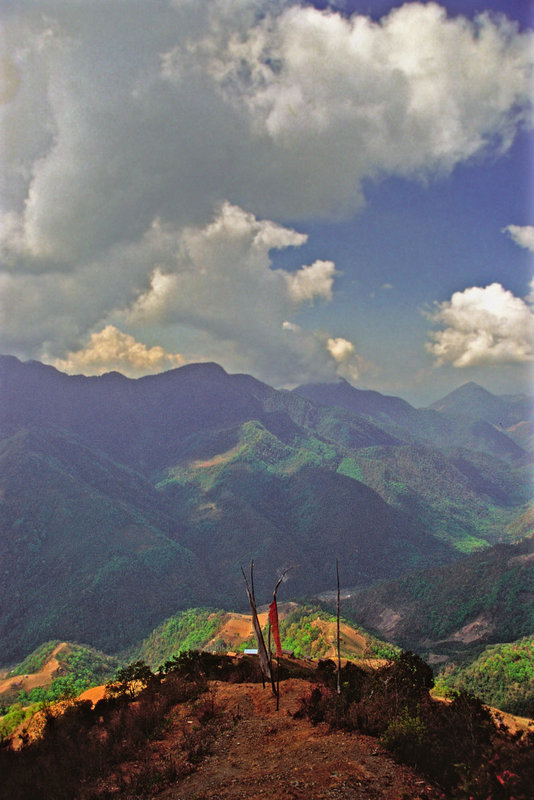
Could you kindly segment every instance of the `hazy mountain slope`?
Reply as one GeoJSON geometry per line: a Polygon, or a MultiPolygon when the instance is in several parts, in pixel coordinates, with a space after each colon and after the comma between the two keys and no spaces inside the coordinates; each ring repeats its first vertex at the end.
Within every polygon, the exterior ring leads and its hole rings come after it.
{"type": "Polygon", "coordinates": [[[514,545],[498,545],[450,565],[426,570],[355,593],[343,601],[343,613],[365,627],[402,646],[414,649],[423,654],[443,654],[454,657],[479,650],[486,644],[513,641],[534,632],[534,539],[532,536],[514,545]]]}
{"type": "Polygon", "coordinates": [[[394,439],[369,421],[358,421],[345,414],[319,409],[309,402],[275,390],[248,376],[230,376],[216,364],[193,364],[161,374],[132,381],[114,372],[100,377],[67,376],[50,367],[34,362],[23,364],[13,357],[1,356],[0,361],[0,426],[55,424],[75,434],[89,445],[103,451],[120,463],[129,465],[148,474],[184,458],[211,455],[213,432],[226,437],[225,446],[229,447],[240,425],[250,420],[257,420],[282,440],[289,439],[303,426],[334,428],[337,419],[337,435],[350,446],[393,443],[394,439]]]}
{"type": "Polygon", "coordinates": [[[470,417],[485,421],[493,425],[526,451],[531,453],[534,449],[534,405],[533,398],[525,395],[507,395],[497,396],[492,394],[482,387],[470,381],[433,404],[429,408],[451,415],[469,414],[470,417]]]}
{"type": "MultiPolygon", "coordinates": [[[[183,542],[210,563],[216,560],[218,567],[218,591],[226,595],[235,589],[236,568],[254,558],[275,568],[292,564],[300,566],[291,577],[292,593],[309,593],[311,585],[327,588],[334,579],[334,552],[344,559],[353,583],[367,583],[375,578],[398,574],[410,565],[447,560],[453,557],[450,548],[440,543],[412,517],[390,506],[374,491],[360,482],[334,471],[338,458],[335,449],[317,439],[302,439],[293,447],[283,444],[259,424],[250,422],[243,426],[239,446],[215,457],[169,468],[158,485],[166,499],[187,522],[183,542]]],[[[273,579],[268,575],[266,588],[273,579]]],[[[236,601],[242,590],[239,586],[236,601]]]]}
{"type": "MultiPolygon", "coordinates": [[[[458,552],[523,531],[527,476],[517,465],[478,452],[422,446],[406,427],[353,413],[350,409],[319,405],[292,392],[277,391],[247,375],[231,376],[215,364],[194,365],[133,381],[114,373],[98,378],[64,375],[50,367],[3,356],[0,360],[0,442],[2,506],[0,555],[7,578],[0,591],[4,606],[0,638],[10,636],[10,647],[25,652],[46,638],[80,639],[110,650],[133,642],[171,612],[200,604],[242,608],[245,602],[239,567],[254,559],[259,563],[258,590],[269,593],[278,568],[295,564],[289,586],[293,596],[306,596],[332,587],[336,556],[344,563],[345,581],[354,586],[402,576],[408,569],[449,562],[458,552]]],[[[395,397],[385,403],[409,418],[420,413],[395,397]]],[[[432,419],[446,419],[440,412],[431,411],[432,419]]],[[[499,437],[515,447],[505,436],[488,426],[499,437]]]]}
{"type": "Polygon", "coordinates": [[[503,432],[484,420],[464,416],[468,413],[469,405],[464,403],[456,414],[446,414],[436,410],[432,407],[428,409],[415,409],[400,398],[384,396],[377,392],[359,390],[342,380],[336,383],[320,384],[311,384],[297,387],[293,392],[312,401],[333,407],[341,407],[355,414],[365,415],[377,422],[392,435],[406,441],[419,441],[446,449],[459,446],[486,452],[502,459],[511,460],[521,459],[525,454],[521,447],[503,432]]]}
{"type": "Polygon", "coordinates": [[[258,575],[258,591],[270,592],[277,567],[292,564],[298,567],[290,583],[293,594],[320,591],[332,584],[336,552],[344,559],[354,584],[400,575],[406,567],[450,559],[452,554],[401,512],[390,507],[372,490],[324,466],[333,450],[316,439],[315,451],[288,447],[257,423],[246,423],[244,449],[226,463],[218,459],[169,470],[158,491],[141,475],[121,466],[57,428],[22,429],[0,441],[1,493],[0,556],[6,575],[0,590],[3,613],[0,623],[0,640],[5,661],[23,654],[47,638],[78,639],[111,651],[130,644],[172,611],[201,603],[215,603],[243,607],[246,603],[239,567],[254,559],[263,565],[258,575]],[[270,457],[273,469],[265,468],[270,457]]]}
{"type": "Polygon", "coordinates": [[[529,499],[531,488],[531,475],[529,469],[516,469],[483,453],[473,454],[466,450],[451,451],[447,457],[437,449],[426,446],[405,445],[394,448],[388,447],[362,448],[341,462],[337,471],[358,479],[379,493],[387,502],[420,520],[436,536],[466,552],[503,539],[503,529],[517,518],[517,508],[529,499]]]}
{"type": "Polygon", "coordinates": [[[210,582],[203,577],[203,568],[191,551],[174,540],[178,534],[173,521],[164,514],[154,489],[141,478],[57,430],[20,431],[0,442],[0,562],[4,569],[0,588],[0,647],[3,663],[21,656],[45,640],[55,638],[87,641],[104,649],[114,650],[146,633],[165,615],[176,608],[177,600],[197,598],[202,584],[204,598],[210,582]]]}
{"type": "Polygon", "coordinates": [[[320,404],[344,408],[354,413],[365,415],[387,422],[394,421],[403,425],[416,417],[416,410],[407,402],[397,397],[387,396],[375,391],[357,389],[343,379],[335,383],[312,383],[300,386],[295,389],[294,393],[320,404]]]}
{"type": "Polygon", "coordinates": [[[522,395],[510,395],[496,396],[474,382],[468,382],[439,400],[431,404],[430,408],[452,414],[462,414],[469,413],[470,416],[478,418],[499,426],[505,429],[520,422],[532,418],[533,404],[532,398],[522,395]]]}
{"type": "Polygon", "coordinates": [[[68,376],[34,361],[24,365],[4,356],[0,361],[0,420],[6,424],[55,424],[73,433],[121,463],[149,471],[172,462],[182,441],[193,433],[233,424],[262,414],[261,404],[251,396],[233,390],[223,369],[213,364],[192,365],[157,376],[150,376],[134,381],[113,372],[101,377],[68,376]]]}

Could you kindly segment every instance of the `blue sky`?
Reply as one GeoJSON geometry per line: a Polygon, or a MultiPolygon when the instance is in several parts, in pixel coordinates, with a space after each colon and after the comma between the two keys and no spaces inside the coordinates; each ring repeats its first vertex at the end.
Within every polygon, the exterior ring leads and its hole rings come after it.
{"type": "Polygon", "coordinates": [[[90,0],[20,0],[0,3],[4,26],[4,55],[0,62],[0,124],[3,130],[0,181],[0,274],[2,351],[49,362],[66,371],[94,374],[116,369],[134,377],[200,360],[216,360],[231,372],[247,372],[278,387],[342,377],[359,386],[401,396],[420,406],[473,379],[498,394],[531,390],[533,321],[532,82],[533,78],[532,3],[516,0],[392,3],[385,0],[310,4],[279,0],[154,0],[141,4],[128,0],[99,0],[99,16],[90,0]]]}

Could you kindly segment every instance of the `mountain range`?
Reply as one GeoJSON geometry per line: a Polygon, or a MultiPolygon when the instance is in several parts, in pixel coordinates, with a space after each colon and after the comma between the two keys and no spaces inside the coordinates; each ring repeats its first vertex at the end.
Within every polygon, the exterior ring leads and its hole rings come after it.
{"type": "MultiPolygon", "coordinates": [[[[336,556],[341,564],[343,584],[362,588],[378,581],[401,578],[411,570],[454,563],[465,554],[523,537],[532,528],[526,513],[531,491],[531,458],[527,438],[515,434],[530,424],[532,402],[522,397],[495,398],[501,412],[499,423],[475,403],[449,396],[430,409],[415,409],[403,400],[357,389],[344,382],[278,391],[248,375],[229,375],[217,364],[197,364],[132,381],[115,372],[99,377],[68,376],[44,364],[0,357],[0,583],[0,646],[5,663],[23,656],[47,639],[81,640],[112,653],[131,645],[176,611],[201,604],[240,609],[246,600],[239,566],[257,561],[256,593],[267,601],[280,568],[294,566],[284,590],[286,598],[310,596],[334,586],[336,556]]],[[[475,396],[490,394],[468,383],[463,392],[475,396]]]]}

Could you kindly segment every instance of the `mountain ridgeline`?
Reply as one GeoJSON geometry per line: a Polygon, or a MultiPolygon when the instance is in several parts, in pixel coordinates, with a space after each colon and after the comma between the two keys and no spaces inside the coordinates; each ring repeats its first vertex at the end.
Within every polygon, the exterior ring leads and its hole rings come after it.
{"type": "Polygon", "coordinates": [[[454,410],[417,410],[402,400],[358,390],[348,384],[312,385],[292,392],[276,390],[247,375],[229,375],[216,364],[197,364],[132,381],[114,372],[100,377],[68,376],[44,364],[0,357],[0,562],[2,566],[0,644],[5,662],[20,658],[47,639],[84,641],[109,653],[130,646],[178,610],[202,605],[240,609],[245,603],[240,566],[257,561],[257,596],[267,601],[279,568],[294,565],[284,589],[286,598],[310,596],[333,587],[336,556],[342,566],[343,585],[365,587],[378,581],[401,578],[410,570],[446,564],[498,542],[519,539],[532,529],[526,513],[531,487],[528,442],[507,429],[530,424],[527,399],[503,399],[517,410],[498,424],[480,417],[455,414],[454,410]]]}

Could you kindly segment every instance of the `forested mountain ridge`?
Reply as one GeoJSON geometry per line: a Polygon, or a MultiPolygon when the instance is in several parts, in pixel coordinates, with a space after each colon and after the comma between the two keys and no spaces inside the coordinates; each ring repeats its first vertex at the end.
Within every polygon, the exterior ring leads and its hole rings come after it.
{"type": "Polygon", "coordinates": [[[461,662],[470,659],[488,645],[514,641],[534,633],[534,538],[533,534],[515,544],[499,544],[449,565],[431,568],[409,574],[398,580],[384,582],[360,591],[351,592],[343,601],[344,611],[351,619],[402,647],[414,649],[435,663],[443,663],[451,659],[461,662]]]}
{"type": "Polygon", "coordinates": [[[300,396],[329,407],[343,408],[353,413],[367,416],[401,439],[430,444],[443,449],[460,446],[479,451],[504,459],[517,459],[524,455],[523,448],[508,436],[504,428],[509,421],[510,425],[529,424],[532,420],[533,400],[524,396],[501,398],[495,396],[475,384],[467,384],[450,395],[426,408],[416,409],[400,398],[385,396],[377,392],[357,389],[343,379],[335,383],[311,384],[297,387],[294,392],[300,396]],[[481,402],[481,394],[486,402],[481,402]]]}
{"type": "MultiPolygon", "coordinates": [[[[343,563],[345,584],[363,586],[433,564],[448,563],[462,553],[526,533],[523,522],[531,482],[524,451],[487,422],[477,440],[479,447],[457,446],[462,432],[473,427],[446,417],[439,437],[455,432],[443,447],[414,435],[412,426],[323,404],[267,386],[249,375],[229,375],[216,364],[197,364],[132,381],[114,372],[100,377],[68,376],[37,362],[22,363],[12,357],[0,357],[0,557],[3,571],[0,640],[6,660],[22,656],[46,639],[79,639],[109,651],[133,643],[176,610],[204,604],[241,609],[244,599],[239,567],[253,559],[262,565],[256,588],[267,597],[279,567],[295,564],[287,590],[298,598],[327,589],[333,585],[335,556],[343,563]]],[[[420,413],[396,397],[386,401],[411,417],[420,413]]],[[[432,410],[434,430],[443,415],[432,410]]]]}

